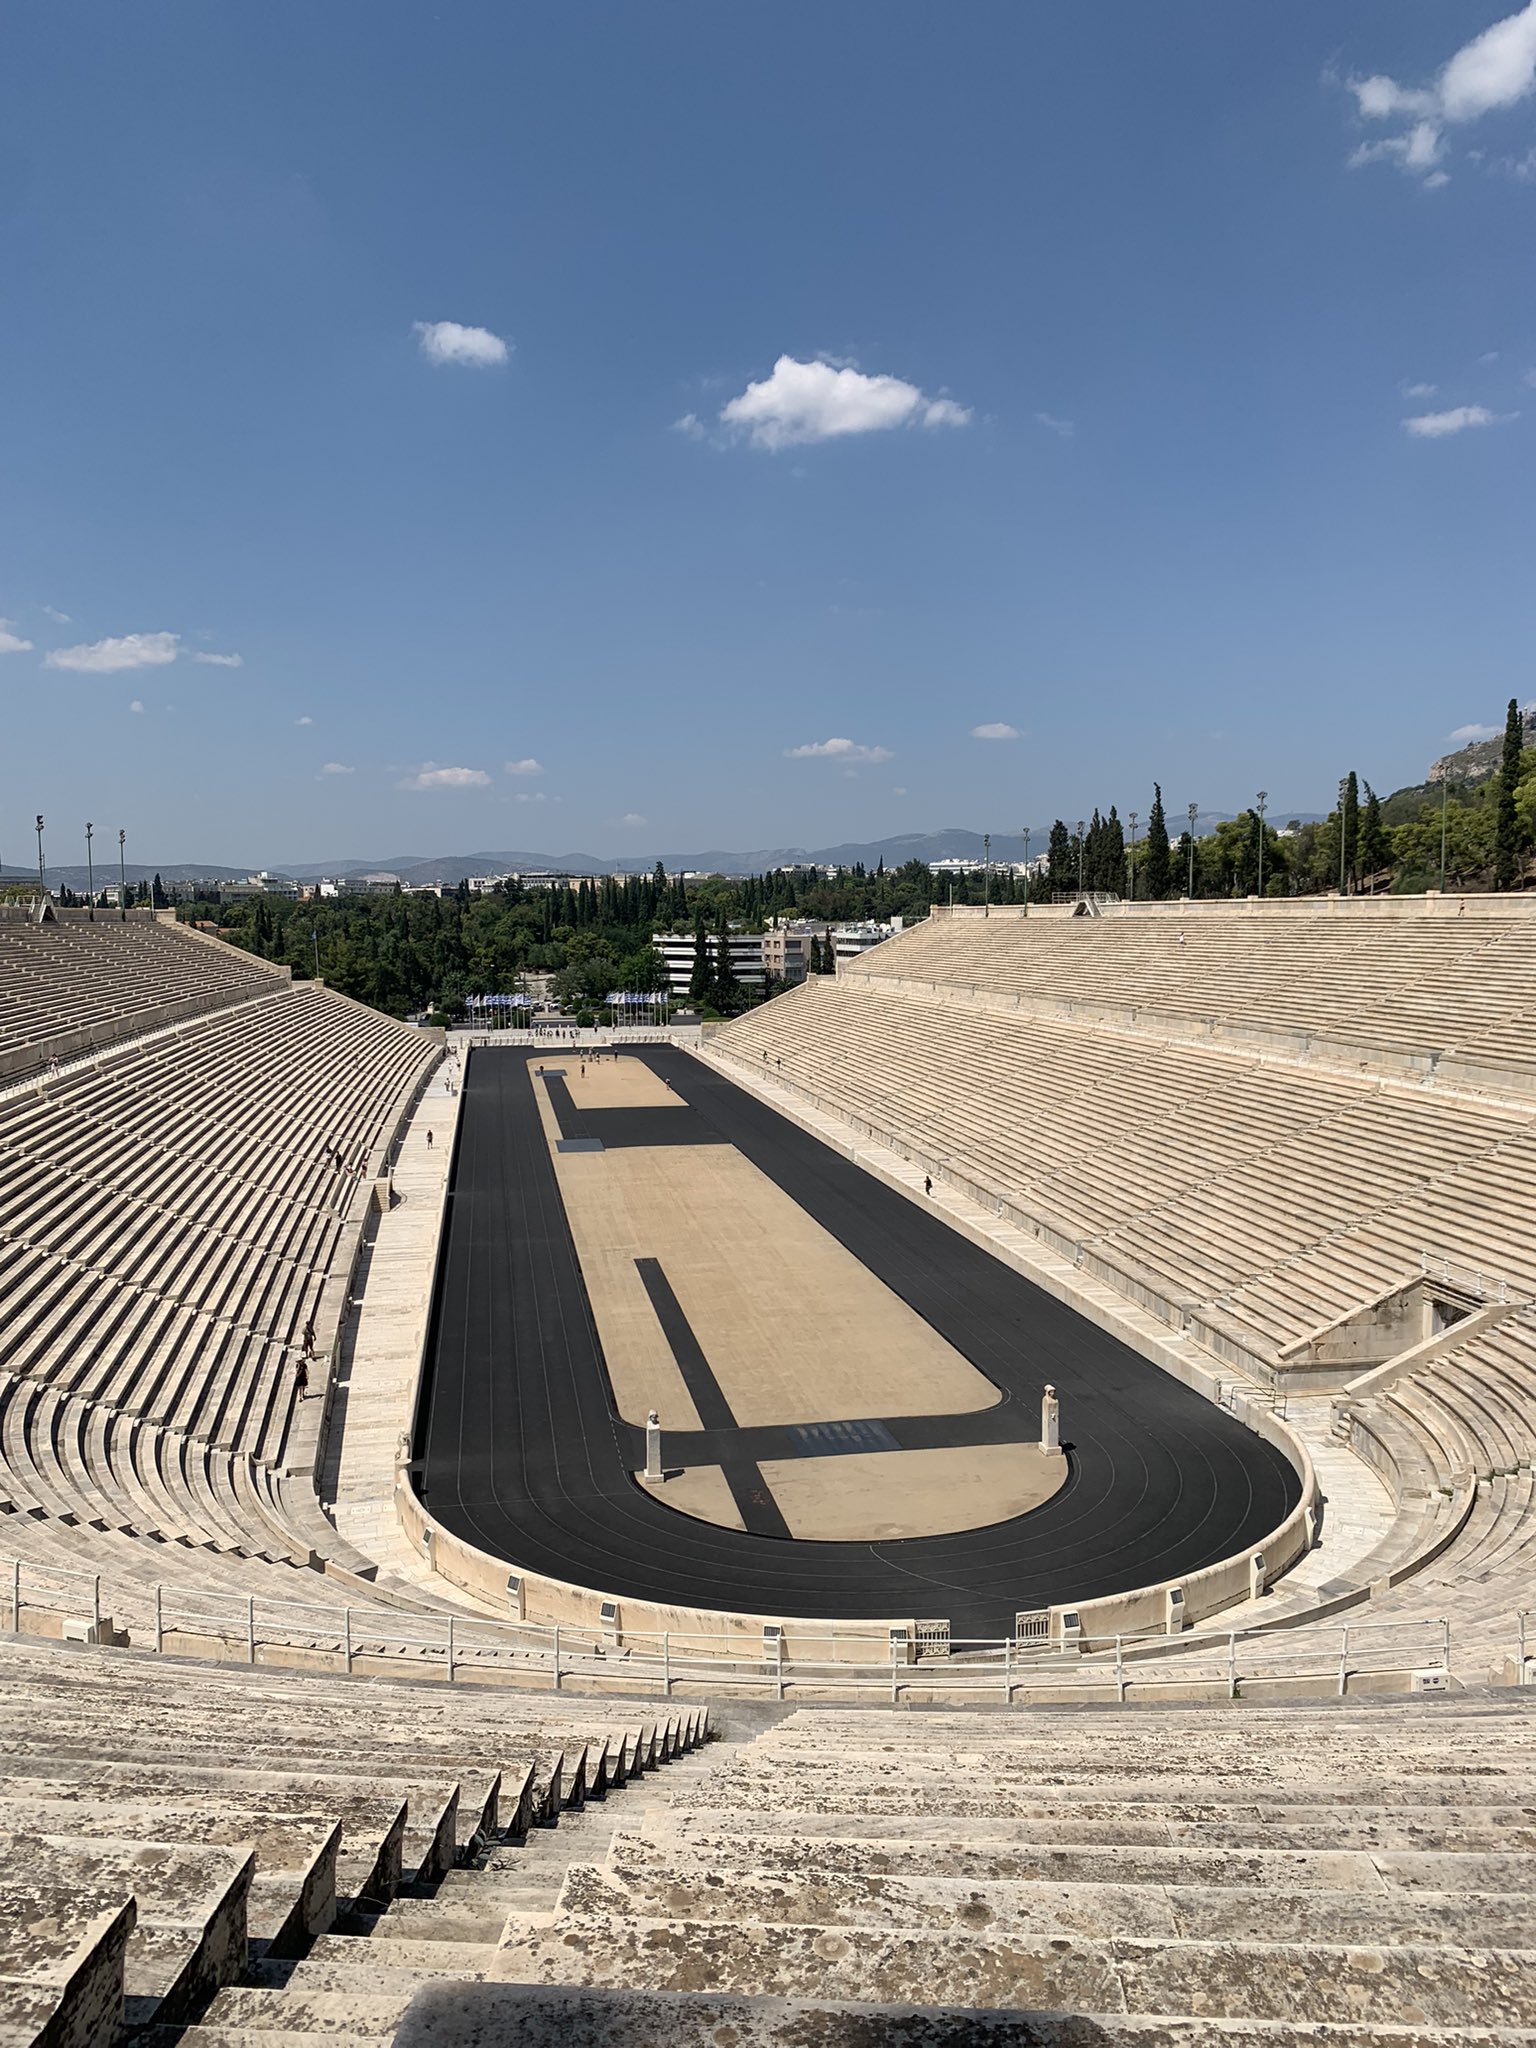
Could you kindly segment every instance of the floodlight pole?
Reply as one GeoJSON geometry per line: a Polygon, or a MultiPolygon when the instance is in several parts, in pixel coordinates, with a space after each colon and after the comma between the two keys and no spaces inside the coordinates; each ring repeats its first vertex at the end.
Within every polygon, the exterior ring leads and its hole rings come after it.
{"type": "Polygon", "coordinates": [[[1080,819],[1077,823],[1078,857],[1078,872],[1079,892],[1080,896],[1084,890],[1084,873],[1085,821],[1080,819]]]}
{"type": "Polygon", "coordinates": [[[1263,871],[1265,844],[1265,813],[1268,797],[1267,791],[1262,790],[1257,793],[1258,845],[1258,880],[1257,895],[1262,899],[1264,892],[1263,871]]]}
{"type": "Polygon", "coordinates": [[[94,874],[92,844],[94,828],[93,824],[88,821],[85,828],[88,871],[88,896],[90,921],[95,922],[94,881],[94,874]]]}
{"type": "Polygon", "coordinates": [[[1022,835],[1024,855],[1024,913],[1027,917],[1030,897],[1030,886],[1029,847],[1031,835],[1031,829],[1027,825],[1022,828],[1022,835]]]}
{"type": "Polygon", "coordinates": [[[1131,829],[1131,841],[1128,856],[1128,892],[1129,900],[1135,902],[1135,862],[1137,839],[1138,812],[1133,810],[1129,814],[1131,829]]]}
{"type": "Polygon", "coordinates": [[[991,836],[989,832],[984,834],[984,916],[989,917],[990,911],[990,856],[991,836]]]}
{"type": "Polygon", "coordinates": [[[35,827],[38,843],[38,866],[40,889],[46,895],[46,886],[43,844],[44,818],[43,814],[35,814],[35,827]]]}
{"type": "Polygon", "coordinates": [[[120,828],[118,834],[120,874],[120,892],[119,901],[120,921],[126,921],[127,910],[125,868],[125,830],[120,828]]]}
{"type": "Polygon", "coordinates": [[[1191,800],[1187,807],[1189,843],[1188,865],[1189,869],[1188,894],[1191,902],[1194,898],[1195,872],[1195,845],[1198,810],[1197,804],[1191,800]]]}

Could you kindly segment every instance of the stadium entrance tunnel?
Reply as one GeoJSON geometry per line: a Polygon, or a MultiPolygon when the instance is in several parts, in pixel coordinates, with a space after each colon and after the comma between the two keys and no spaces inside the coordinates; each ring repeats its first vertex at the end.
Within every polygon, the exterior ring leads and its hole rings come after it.
{"type": "MultiPolygon", "coordinates": [[[[528,1586],[545,1581],[667,1614],[793,1616],[833,1622],[916,1615],[946,1617],[954,1640],[1012,1635],[1017,1614],[1187,1579],[1264,1545],[1299,1503],[1300,1478],[1278,1443],[1268,1441],[701,1062],[670,1046],[641,1046],[618,1058],[500,1047],[474,1050],[468,1062],[412,1448],[417,1496],[433,1523],[528,1586]],[[1041,1394],[1049,1382],[1060,1396],[1062,1451],[1041,1448],[1041,1394]],[[650,1412],[662,1414],[661,1442],[646,1437],[650,1412]]],[[[578,1619],[557,1592],[539,1620],[578,1619]]]]}

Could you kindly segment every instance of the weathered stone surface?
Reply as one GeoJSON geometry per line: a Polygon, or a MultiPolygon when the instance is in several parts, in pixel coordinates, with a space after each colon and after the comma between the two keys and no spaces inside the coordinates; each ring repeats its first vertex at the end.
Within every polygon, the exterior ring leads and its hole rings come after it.
{"type": "Polygon", "coordinates": [[[646,1920],[565,1914],[552,1934],[508,1941],[497,1955],[492,1975],[503,1981],[643,1987],[671,1991],[711,1990],[791,1997],[879,1998],[881,2002],[1012,2005],[1093,2012],[1121,2010],[1122,2000],[1112,1965],[1103,1947],[1066,1938],[1039,1941],[902,1932],[646,1920]]]}
{"type": "MultiPolygon", "coordinates": [[[[431,1984],[415,1994],[394,2038],[394,2048],[578,2048],[1213,2048],[1282,2048],[1319,2039],[1318,2030],[1305,2021],[1198,2021],[1125,2014],[1087,2016],[1044,2012],[740,1997],[727,1994],[680,1994],[488,1983],[465,1986],[431,1984]]],[[[1530,2037],[1521,2030],[1490,2027],[1461,2029],[1333,2023],[1325,2031],[1332,2048],[1526,2048],[1530,2037]]]]}
{"type": "Polygon", "coordinates": [[[770,1924],[947,1930],[1037,1935],[1345,1943],[1458,1943],[1492,1947],[1519,1947],[1536,1935],[1536,1913],[1529,1888],[1514,1894],[1348,1891],[1183,1883],[1063,1883],[843,1873],[807,1862],[795,1877],[632,1865],[618,1843],[602,1871],[574,1865],[560,1896],[561,1912],[770,1924]]]}
{"type": "MultiPolygon", "coordinates": [[[[1364,1852],[1259,1850],[991,1843],[870,1837],[834,1838],[762,1833],[683,1833],[658,1818],[642,1834],[620,1829],[609,1855],[610,1869],[700,1869],[789,1876],[812,1868],[819,1874],[898,1875],[1073,1883],[1254,1885],[1272,1883],[1310,1889],[1373,1890],[1384,1883],[1374,1859],[1364,1852]]],[[[1463,1859],[1472,1866],[1484,1860],[1503,1874],[1518,1858],[1463,1859]]],[[[1474,1885],[1471,1869],[1456,1872],[1462,1886],[1474,1885]]],[[[1505,1889],[1510,1885],[1490,1882],[1482,1888],[1505,1889]]]]}
{"type": "Polygon", "coordinates": [[[952,1814],[936,1804],[920,1813],[851,1813],[831,1807],[781,1809],[745,1817],[740,1809],[709,1803],[713,1785],[701,1787],[698,1804],[673,1801],[666,1823],[679,1840],[762,1827],[820,1842],[851,1835],[862,1841],[881,1840],[1024,1844],[1173,1846],[1313,1850],[1449,1850],[1461,1853],[1536,1852],[1536,1808],[1478,1804],[1449,1809],[1232,1805],[1217,1808],[1106,1805],[1093,1801],[1026,1812],[952,1814]]]}
{"type": "Polygon", "coordinates": [[[1088,2013],[1128,2011],[1195,2016],[1464,2026],[1493,2011],[1507,2024],[1529,2028],[1536,2019],[1536,1952],[1253,1943],[1141,1942],[899,1933],[565,1915],[552,1934],[507,1943],[497,1957],[494,1976],[504,1981],[734,1992],[785,1997],[829,1997],[987,2006],[1011,2004],[1088,2013]]]}

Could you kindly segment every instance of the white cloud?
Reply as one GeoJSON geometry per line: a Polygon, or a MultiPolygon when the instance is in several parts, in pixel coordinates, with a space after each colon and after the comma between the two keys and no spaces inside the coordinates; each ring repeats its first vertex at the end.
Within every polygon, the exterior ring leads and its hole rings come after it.
{"type": "Polygon", "coordinates": [[[648,818],[634,811],[623,815],[619,822],[623,826],[634,828],[648,825],[648,818]]]}
{"type": "Polygon", "coordinates": [[[905,797],[908,793],[906,786],[893,786],[892,794],[898,797],[905,797]]]}
{"type": "Polygon", "coordinates": [[[483,327],[462,325],[453,321],[419,322],[413,323],[413,331],[418,336],[421,353],[436,365],[456,365],[474,367],[489,367],[504,364],[509,358],[509,345],[505,340],[483,327]]]}
{"type": "Polygon", "coordinates": [[[485,771],[461,766],[440,766],[428,761],[417,771],[401,780],[397,785],[398,789],[417,792],[488,787],[492,778],[485,771]]]}
{"type": "Polygon", "coordinates": [[[523,777],[540,775],[544,772],[542,764],[532,757],[527,757],[522,759],[504,762],[504,771],[507,775],[523,777]]]}
{"type": "Polygon", "coordinates": [[[133,634],[50,651],[45,657],[46,667],[86,673],[107,673],[138,668],[168,665],[177,659],[181,636],[168,632],[133,634]]]}
{"type": "Polygon", "coordinates": [[[144,712],[144,706],[141,700],[135,699],[130,702],[129,707],[130,713],[142,715],[144,712]]]}
{"type": "Polygon", "coordinates": [[[688,412],[672,423],[672,430],[679,433],[692,440],[701,440],[705,438],[707,430],[694,412],[688,412]]]}
{"type": "Polygon", "coordinates": [[[719,421],[729,432],[746,438],[752,446],[772,451],[799,444],[918,424],[928,428],[965,426],[972,416],[969,410],[946,398],[928,398],[918,387],[894,376],[865,374],[852,367],[818,359],[802,362],[781,354],[768,378],[752,383],[720,410],[719,421]]]}
{"type": "Polygon", "coordinates": [[[303,715],[295,721],[296,725],[300,727],[308,727],[313,725],[314,721],[312,717],[308,715],[303,715]]]}
{"type": "Polygon", "coordinates": [[[1054,416],[1047,412],[1040,411],[1035,414],[1036,422],[1063,438],[1071,438],[1075,432],[1075,421],[1054,416]]]}
{"type": "Polygon", "coordinates": [[[1405,418],[1402,422],[1405,431],[1415,438],[1442,438],[1470,429],[1508,421],[1519,416],[1515,414],[1498,415],[1481,405],[1463,405],[1442,411],[1405,418]]]}
{"type": "Polygon", "coordinates": [[[1450,741],[1457,744],[1467,744],[1492,738],[1502,731],[1502,727],[1478,723],[1470,723],[1457,728],[1448,735],[1450,741]]]}
{"type": "Polygon", "coordinates": [[[1407,87],[1382,74],[1347,81],[1362,120],[1395,120],[1407,124],[1397,135],[1359,147],[1350,159],[1351,168],[1375,161],[1394,161],[1432,188],[1445,184],[1447,175],[1437,168],[1444,152],[1444,129],[1469,124],[1489,113],[1512,107],[1536,90],[1536,0],[1529,0],[1518,11],[1491,25],[1456,51],[1428,87],[1407,87]]]}
{"type": "Polygon", "coordinates": [[[29,640],[21,637],[9,630],[13,622],[0,617],[0,654],[30,651],[34,644],[29,640]]]}
{"type": "Polygon", "coordinates": [[[525,804],[542,804],[547,801],[545,791],[518,791],[513,794],[513,802],[525,804]]]}
{"type": "Polygon", "coordinates": [[[324,762],[321,772],[323,776],[342,776],[354,774],[355,770],[352,766],[333,761],[324,762]]]}
{"type": "Polygon", "coordinates": [[[1438,386],[1428,382],[1402,382],[1399,387],[1402,397],[1409,399],[1425,399],[1435,396],[1438,386]]]}
{"type": "Polygon", "coordinates": [[[228,668],[239,668],[243,666],[243,657],[238,654],[222,654],[198,651],[193,654],[192,659],[198,663],[228,668]]]}
{"type": "Polygon", "coordinates": [[[71,615],[45,604],[41,607],[45,615],[55,623],[62,625],[72,623],[71,615]]]}
{"type": "Polygon", "coordinates": [[[976,725],[971,729],[970,736],[974,739],[985,741],[1012,741],[1021,737],[1020,730],[1004,721],[976,725]]]}
{"type": "Polygon", "coordinates": [[[786,757],[793,759],[830,758],[850,762],[883,763],[893,758],[891,752],[882,746],[870,746],[857,743],[847,738],[834,737],[820,743],[808,743],[786,750],[786,757]]]}

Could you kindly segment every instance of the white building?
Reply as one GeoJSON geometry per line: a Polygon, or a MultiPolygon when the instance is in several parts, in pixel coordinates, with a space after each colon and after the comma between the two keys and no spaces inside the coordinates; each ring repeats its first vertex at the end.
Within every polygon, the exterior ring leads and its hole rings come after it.
{"type": "MultiPolygon", "coordinates": [[[[693,973],[696,941],[693,933],[660,933],[652,935],[651,944],[665,962],[670,992],[675,997],[687,997],[693,973]]],[[[732,931],[728,936],[732,967],[738,981],[748,987],[761,988],[764,979],[763,936],[732,931]]],[[[718,936],[711,931],[707,936],[711,966],[717,956],[718,936]]]]}
{"type": "Polygon", "coordinates": [[[904,919],[898,915],[887,922],[869,921],[836,925],[831,929],[836,963],[839,971],[845,961],[855,958],[899,932],[903,927],[904,919]]]}

